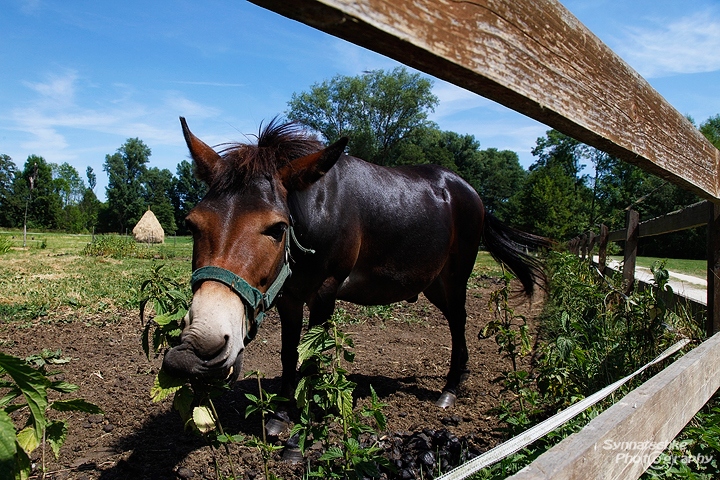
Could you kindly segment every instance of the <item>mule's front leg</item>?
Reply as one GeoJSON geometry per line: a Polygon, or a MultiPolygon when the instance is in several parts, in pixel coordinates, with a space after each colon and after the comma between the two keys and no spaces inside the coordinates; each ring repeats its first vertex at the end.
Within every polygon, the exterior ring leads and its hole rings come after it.
{"type": "Polygon", "coordinates": [[[281,357],[282,371],[280,395],[288,400],[288,404],[279,407],[275,413],[266,424],[266,434],[274,436],[278,435],[289,428],[290,420],[289,410],[292,408],[296,383],[296,374],[298,358],[298,349],[302,328],[303,302],[284,295],[276,302],[281,321],[281,357]]]}

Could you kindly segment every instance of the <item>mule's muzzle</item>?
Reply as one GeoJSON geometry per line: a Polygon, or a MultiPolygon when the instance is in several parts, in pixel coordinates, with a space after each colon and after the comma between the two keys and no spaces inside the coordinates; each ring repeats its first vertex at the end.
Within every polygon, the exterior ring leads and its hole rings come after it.
{"type": "Polygon", "coordinates": [[[191,343],[186,342],[167,351],[163,359],[162,368],[167,374],[174,377],[188,380],[192,382],[209,383],[216,381],[225,381],[231,383],[237,380],[242,368],[243,351],[239,352],[233,363],[229,363],[226,359],[218,358],[206,360],[199,357],[191,343]]]}

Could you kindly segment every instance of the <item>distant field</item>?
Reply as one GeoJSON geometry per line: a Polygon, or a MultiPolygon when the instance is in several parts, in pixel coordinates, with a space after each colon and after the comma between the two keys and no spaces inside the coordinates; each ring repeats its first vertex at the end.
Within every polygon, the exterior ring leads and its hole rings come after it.
{"type": "Polygon", "coordinates": [[[145,258],[117,258],[86,256],[82,251],[92,240],[92,235],[77,235],[46,233],[28,233],[26,247],[22,248],[22,232],[0,231],[0,236],[12,241],[12,250],[0,256],[0,321],[19,321],[43,318],[53,321],[78,317],[92,319],[100,315],[106,320],[128,310],[137,310],[139,305],[139,290],[141,281],[149,275],[155,265],[162,263],[165,270],[183,284],[188,284],[191,271],[192,241],[189,237],[171,237],[162,245],[139,245],[140,251],[145,258]]]}
{"type": "MultiPolygon", "coordinates": [[[[666,259],[653,257],[637,257],[636,265],[641,267],[650,268],[656,261],[666,261],[665,267],[667,270],[687,275],[695,276],[701,278],[706,278],[707,274],[707,262],[703,260],[666,259]]],[[[611,259],[619,262],[623,262],[623,257],[617,256],[610,256],[611,259]]]]}
{"type": "MultiPolygon", "coordinates": [[[[191,272],[192,237],[168,237],[163,245],[139,245],[142,258],[119,258],[88,256],[83,254],[83,250],[92,240],[92,235],[79,235],[48,233],[28,233],[25,249],[21,231],[0,231],[0,237],[11,240],[12,249],[0,257],[0,321],[25,321],[40,318],[55,321],[77,317],[91,319],[97,317],[117,319],[117,315],[127,315],[128,310],[137,312],[139,307],[139,290],[142,280],[148,277],[154,266],[164,264],[164,271],[174,277],[183,285],[188,285],[191,272]]],[[[481,280],[485,276],[498,276],[502,270],[487,252],[479,252],[472,277],[481,280]]],[[[138,319],[133,312],[133,320],[138,319]]]]}

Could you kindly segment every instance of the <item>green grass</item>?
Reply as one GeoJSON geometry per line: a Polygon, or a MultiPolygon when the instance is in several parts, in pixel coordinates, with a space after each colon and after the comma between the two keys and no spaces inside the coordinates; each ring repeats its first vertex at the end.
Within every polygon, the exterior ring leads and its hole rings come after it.
{"type": "Polygon", "coordinates": [[[86,256],[81,253],[92,239],[92,235],[78,235],[43,233],[27,233],[27,248],[22,249],[22,232],[0,232],[0,236],[11,237],[12,248],[0,257],[0,322],[20,322],[39,319],[50,321],[70,321],[76,319],[88,322],[116,320],[139,307],[138,294],[141,279],[146,277],[154,265],[160,262],[184,284],[188,284],[191,270],[192,242],[190,238],[169,238],[164,245],[139,245],[147,258],[113,258],[86,256]]]}
{"type": "MultiPolygon", "coordinates": [[[[129,313],[135,315],[139,307],[138,292],[142,278],[146,278],[156,264],[160,263],[184,285],[188,285],[191,272],[192,237],[169,237],[163,245],[139,245],[135,258],[117,258],[83,255],[83,251],[92,240],[92,235],[82,235],[28,232],[27,247],[23,248],[22,231],[0,231],[0,236],[11,244],[9,250],[0,257],[0,322],[28,322],[40,319],[44,321],[115,321],[129,313]]],[[[500,276],[501,268],[487,252],[479,252],[470,282],[482,283],[487,276],[500,276]]],[[[393,318],[405,321],[414,321],[403,306],[371,307],[365,314],[383,319],[393,318]]]]}
{"type": "MultiPolygon", "coordinates": [[[[671,259],[667,259],[652,257],[637,257],[636,265],[642,267],[649,268],[657,261],[666,261],[665,268],[669,271],[698,277],[704,279],[707,275],[707,262],[703,260],[671,259]]],[[[620,262],[624,261],[622,256],[610,256],[611,259],[620,262]]]]}

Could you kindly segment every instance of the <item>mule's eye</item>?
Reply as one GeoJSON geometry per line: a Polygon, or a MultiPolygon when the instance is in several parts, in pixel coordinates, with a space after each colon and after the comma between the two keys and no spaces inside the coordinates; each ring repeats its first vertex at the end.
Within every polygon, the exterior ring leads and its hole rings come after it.
{"type": "Polygon", "coordinates": [[[283,222],[279,222],[274,224],[266,229],[263,233],[268,236],[272,238],[277,242],[281,241],[285,232],[287,228],[287,224],[283,222]]]}

